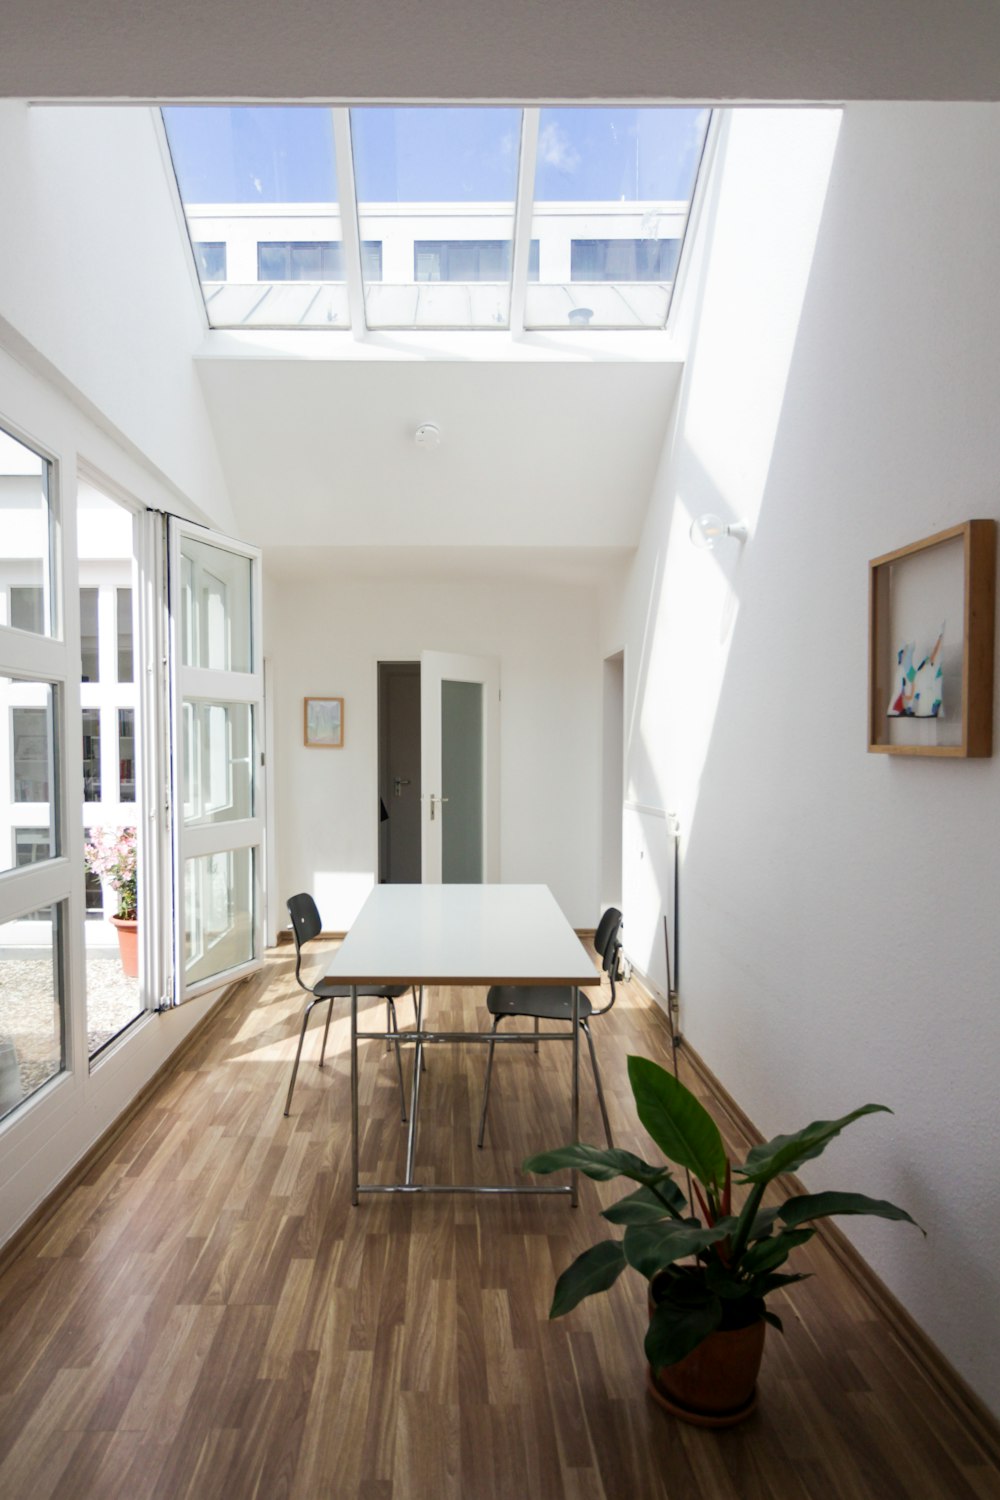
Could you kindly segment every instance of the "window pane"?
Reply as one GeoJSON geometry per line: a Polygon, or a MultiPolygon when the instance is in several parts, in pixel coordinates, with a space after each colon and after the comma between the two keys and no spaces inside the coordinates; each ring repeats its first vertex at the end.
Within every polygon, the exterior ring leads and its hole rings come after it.
{"type": "Polygon", "coordinates": [[[96,709],[84,709],[82,713],[82,745],[84,796],[85,802],[99,802],[101,798],[100,727],[100,711],[96,709]]]}
{"type": "Polygon", "coordinates": [[[0,690],[8,704],[9,739],[12,771],[12,800],[16,803],[49,803],[52,783],[53,752],[51,711],[52,690],[49,684],[31,683],[6,678],[0,680],[0,690]]]}
{"type": "Polygon", "coordinates": [[[310,106],[173,106],[162,111],[174,168],[201,277],[209,323],[214,327],[300,327],[349,328],[350,316],[342,273],[322,250],[293,253],[292,246],[338,244],[342,237],[335,166],[332,118],[329,108],[310,106]],[[319,282],[321,287],[289,285],[297,281],[319,282]]]}
{"type": "Polygon", "coordinates": [[[50,463],[0,429],[0,557],[10,592],[6,600],[0,590],[0,608],[6,607],[6,613],[0,616],[0,623],[46,635],[53,633],[50,582],[50,463]]]}
{"type": "Polygon", "coordinates": [[[182,660],[184,665],[208,669],[251,672],[254,656],[251,634],[251,560],[213,545],[184,536],[181,543],[182,574],[181,589],[181,616],[182,660]]]}
{"type": "Polygon", "coordinates": [[[59,931],[65,904],[29,914],[0,925],[0,1118],[8,1114],[62,1069],[64,1065],[63,1023],[59,931]]]}
{"type": "MultiPolygon", "coordinates": [[[[50,831],[44,828],[15,828],[13,832],[14,842],[14,867],[19,868],[48,859],[52,854],[50,831]]],[[[39,911],[26,914],[21,920],[47,920],[47,912],[39,911]]]]}
{"type": "Polygon", "coordinates": [[[520,144],[521,110],[513,108],[465,107],[364,107],[351,110],[351,125],[361,236],[382,245],[380,282],[363,256],[367,323],[373,327],[507,327],[510,318],[510,256],[520,144]]]}
{"type": "Polygon", "coordinates": [[[18,586],[12,585],[10,589],[10,611],[9,622],[13,627],[38,634],[44,633],[44,589],[39,585],[18,586]]]}
{"type": "Polygon", "coordinates": [[[184,876],[185,942],[185,977],[188,984],[196,983],[249,961],[254,955],[254,850],[239,849],[186,860],[184,876]]]}
{"type": "Polygon", "coordinates": [[[252,787],[252,708],[246,704],[213,704],[202,702],[185,702],[184,707],[184,822],[190,825],[227,822],[253,816],[252,787]]]}
{"type": "Polygon", "coordinates": [[[225,241],[195,241],[193,247],[196,264],[201,282],[226,281],[226,266],[227,258],[225,241]]]}
{"type": "Polygon", "coordinates": [[[133,642],[134,637],[132,607],[132,588],[117,588],[116,595],[117,636],[117,678],[120,683],[131,683],[134,679],[133,642]]]}
{"type": "Polygon", "coordinates": [[[663,328],[667,319],[679,255],[711,112],[699,108],[545,107],[540,113],[532,234],[540,243],[537,279],[529,272],[525,319],[528,327],[576,327],[663,328]]]}
{"type": "Polygon", "coordinates": [[[135,788],[135,711],[131,708],[124,708],[117,711],[119,782],[119,801],[132,803],[136,801],[135,788]]]}
{"type": "Polygon", "coordinates": [[[81,648],[81,681],[86,682],[99,682],[99,638],[98,615],[98,588],[81,588],[80,594],[81,648]]]}
{"type": "Polygon", "coordinates": [[[441,791],[448,804],[442,807],[442,879],[444,883],[480,883],[483,876],[483,687],[481,683],[446,680],[441,683],[441,791]]]}

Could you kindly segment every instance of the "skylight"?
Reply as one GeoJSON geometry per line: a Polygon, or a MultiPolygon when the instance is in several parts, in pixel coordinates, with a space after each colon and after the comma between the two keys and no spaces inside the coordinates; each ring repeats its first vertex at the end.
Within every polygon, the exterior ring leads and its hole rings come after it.
{"type": "Polygon", "coordinates": [[[173,106],[162,112],[210,324],[214,328],[382,329],[663,329],[710,116],[706,109],[585,106],[546,109],[472,106],[327,108],[311,106],[173,106]]]}

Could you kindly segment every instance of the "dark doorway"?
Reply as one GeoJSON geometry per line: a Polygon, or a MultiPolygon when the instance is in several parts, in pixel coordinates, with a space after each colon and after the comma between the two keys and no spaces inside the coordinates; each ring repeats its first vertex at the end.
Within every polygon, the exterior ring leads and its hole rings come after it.
{"type": "Polygon", "coordinates": [[[378,761],[379,809],[379,883],[421,883],[421,723],[419,662],[379,662],[378,667],[378,761]]]}

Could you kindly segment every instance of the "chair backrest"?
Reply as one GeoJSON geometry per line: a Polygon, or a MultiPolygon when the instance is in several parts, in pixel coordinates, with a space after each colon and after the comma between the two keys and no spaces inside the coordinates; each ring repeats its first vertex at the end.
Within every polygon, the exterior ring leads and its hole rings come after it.
{"type": "Polygon", "coordinates": [[[322,929],[320,914],[312,896],[307,893],[299,893],[288,899],[286,905],[291,918],[296,950],[296,979],[302,984],[300,973],[302,945],[318,935],[322,929]]]}
{"type": "Polygon", "coordinates": [[[623,921],[621,910],[610,906],[602,916],[596,929],[594,943],[596,951],[601,955],[603,962],[610,940],[618,937],[623,921]]]}
{"type": "Polygon", "coordinates": [[[592,1012],[596,1015],[606,1013],[614,1005],[616,997],[616,984],[619,961],[622,945],[620,933],[623,923],[622,913],[617,908],[609,908],[602,917],[595,935],[595,944],[602,957],[602,969],[608,975],[610,983],[610,998],[605,1006],[592,1012]]]}

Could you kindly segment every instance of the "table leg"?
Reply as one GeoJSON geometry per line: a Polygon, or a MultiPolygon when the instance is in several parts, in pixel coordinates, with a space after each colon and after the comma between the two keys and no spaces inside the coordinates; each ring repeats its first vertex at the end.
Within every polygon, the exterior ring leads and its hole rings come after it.
{"type": "Polygon", "coordinates": [[[359,1199],[358,1189],[359,1183],[358,1097],[358,1013],[357,1009],[358,997],[357,986],[351,985],[351,1152],[352,1174],[352,1205],[357,1206],[359,1199]]]}
{"type": "Polygon", "coordinates": [[[407,1140],[406,1161],[404,1182],[406,1186],[412,1186],[415,1154],[416,1134],[418,1115],[423,1044],[419,1039],[422,1029],[423,986],[419,990],[416,1012],[416,1029],[418,1038],[415,1047],[412,1082],[411,1106],[407,1140]]]}
{"type": "MultiPolygon", "coordinates": [[[[572,993],[572,1098],[571,1140],[574,1145],[579,1142],[579,1012],[580,990],[574,986],[572,993]]],[[[578,1174],[574,1168],[571,1172],[571,1192],[570,1199],[572,1207],[578,1207],[578,1174]]]]}

